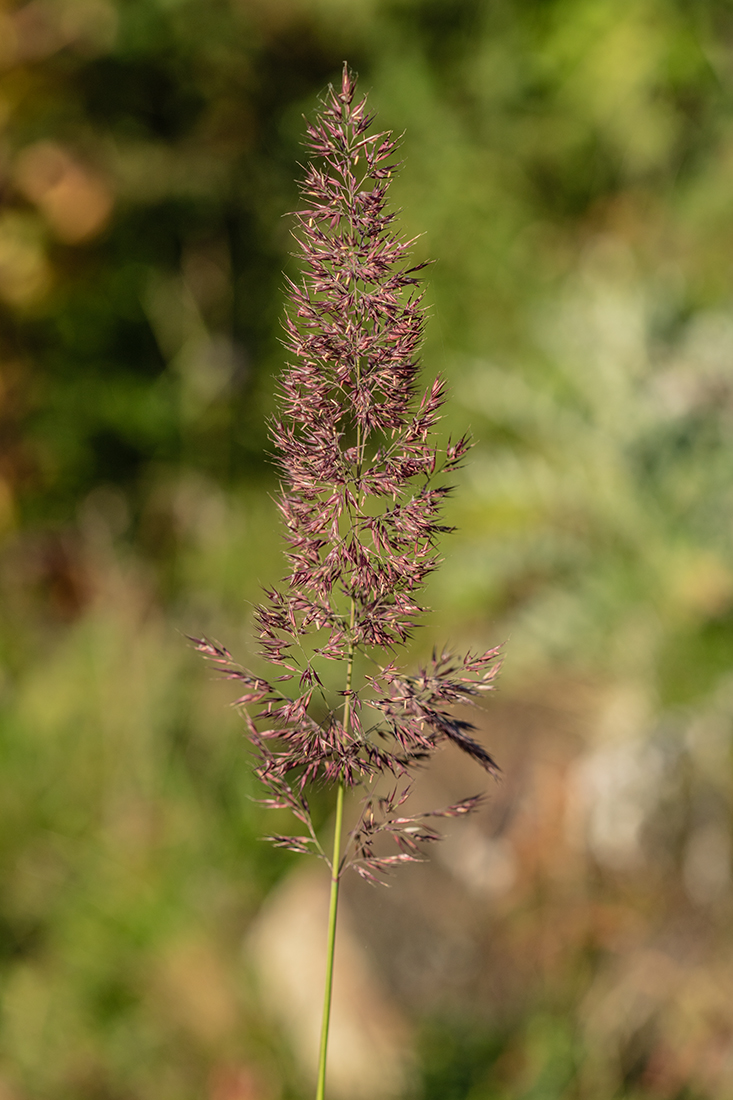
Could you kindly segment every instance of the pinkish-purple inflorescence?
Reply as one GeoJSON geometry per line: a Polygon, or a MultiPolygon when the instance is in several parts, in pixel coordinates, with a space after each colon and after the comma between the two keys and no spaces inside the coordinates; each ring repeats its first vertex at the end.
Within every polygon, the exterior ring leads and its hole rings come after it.
{"type": "Polygon", "coordinates": [[[428,814],[402,815],[414,772],[441,743],[452,742],[490,773],[499,771],[490,754],[471,736],[473,725],[453,712],[492,688],[499,668],[499,648],[460,658],[435,653],[428,667],[406,676],[392,658],[424,611],[417,593],[436,565],[441,505],[450,488],[441,478],[459,466],[470,445],[465,437],[439,452],[431,435],[444,401],[444,383],[438,378],[421,396],[418,391],[419,353],[425,317],[416,275],[426,264],[409,267],[410,242],[395,232],[385,203],[398,143],[387,133],[371,133],[365,98],[356,99],[354,77],[345,67],[340,91],[329,89],[316,120],[307,127],[307,145],[314,161],[307,166],[296,233],[306,271],[299,282],[288,282],[292,309],[285,322],[287,348],[293,358],[280,383],[280,413],[271,428],[281,475],[280,510],[284,521],[289,573],[280,587],[268,590],[256,614],[262,656],[280,672],[271,680],[241,670],[224,647],[194,638],[196,648],[245,689],[239,699],[257,755],[257,774],[270,791],[267,806],[289,809],[307,829],[307,835],[270,837],[279,847],[324,855],[313,827],[306,791],[314,783],[366,788],[360,813],[338,870],[350,865],[371,881],[393,864],[418,858],[420,843],[440,838],[424,819],[465,814],[477,805],[480,795],[428,814]],[[344,666],[343,691],[333,691],[326,667],[334,661],[344,666]],[[374,842],[385,834],[396,841],[398,854],[383,854],[374,842]],[[379,795],[376,785],[380,776],[388,777],[388,790],[379,795]]]}

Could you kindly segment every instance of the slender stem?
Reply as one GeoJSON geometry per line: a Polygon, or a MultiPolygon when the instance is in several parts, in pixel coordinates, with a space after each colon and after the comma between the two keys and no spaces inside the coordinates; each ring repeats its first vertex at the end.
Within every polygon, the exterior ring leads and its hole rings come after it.
{"type": "MultiPolygon", "coordinates": [[[[317,1083],[316,1100],[324,1100],[325,1092],[326,1066],[331,1008],[336,929],[341,865],[341,852],[343,821],[344,783],[340,780],[337,790],[336,813],[334,830],[333,853],[331,864],[331,885],[326,960],[326,974],[317,1083]]],[[[352,639],[349,646],[343,718],[343,729],[346,734],[350,722],[351,700],[351,689],[354,653],[353,630],[355,619],[355,602],[353,597],[351,601],[350,620],[352,639]]]]}
{"type": "Polygon", "coordinates": [[[340,874],[340,852],[343,815],[344,787],[342,782],[338,784],[331,884],[327,947],[326,976],[316,1096],[316,1100],[324,1100],[325,1092],[326,1064],[330,1018],[336,927],[340,874]]]}

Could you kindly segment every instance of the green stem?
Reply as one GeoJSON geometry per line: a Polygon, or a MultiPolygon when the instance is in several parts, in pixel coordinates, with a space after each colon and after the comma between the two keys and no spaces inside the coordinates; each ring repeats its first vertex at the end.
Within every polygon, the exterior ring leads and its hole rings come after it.
{"type": "MultiPolygon", "coordinates": [[[[331,864],[331,885],[326,958],[326,974],[318,1070],[316,1100],[324,1100],[325,1094],[326,1065],[330,1019],[335,948],[336,927],[341,867],[341,852],[343,821],[344,785],[340,780],[337,790],[336,813],[334,830],[333,853],[331,864]]],[[[350,622],[352,633],[352,640],[349,646],[343,719],[343,728],[346,733],[350,722],[350,707],[354,652],[353,637],[353,630],[355,618],[355,602],[352,597],[351,604],[350,622]]]]}
{"type": "Polygon", "coordinates": [[[330,903],[327,946],[326,975],[316,1097],[316,1100],[324,1100],[325,1092],[326,1064],[329,1030],[337,914],[340,874],[340,855],[344,794],[343,783],[338,783],[332,869],[330,903]]]}

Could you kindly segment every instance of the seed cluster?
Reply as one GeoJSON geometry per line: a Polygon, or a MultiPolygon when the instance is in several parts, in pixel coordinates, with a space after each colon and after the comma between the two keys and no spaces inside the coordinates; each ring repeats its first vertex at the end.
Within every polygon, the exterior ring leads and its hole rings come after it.
{"type": "Polygon", "coordinates": [[[282,482],[278,504],[284,523],[289,573],[280,587],[268,590],[256,616],[263,658],[283,672],[270,682],[240,669],[221,645],[194,639],[197,648],[246,691],[239,697],[258,756],[257,775],[271,790],[266,805],[290,809],[306,827],[307,835],[270,839],[294,851],[316,851],[325,858],[311,820],[306,789],[315,782],[367,787],[362,809],[339,868],[350,865],[370,880],[394,863],[417,858],[420,842],[439,838],[423,818],[464,814],[476,806],[478,797],[417,817],[400,815],[415,771],[442,742],[451,741],[491,773],[499,771],[489,753],[471,736],[472,725],[452,712],[492,688],[500,665],[498,648],[459,659],[434,653],[430,665],[413,676],[404,675],[392,658],[424,611],[417,593],[438,562],[437,538],[449,529],[440,523],[441,505],[450,488],[442,477],[459,466],[470,445],[465,436],[440,453],[431,437],[444,400],[444,384],[439,378],[420,396],[418,355],[426,317],[416,275],[425,265],[409,266],[410,242],[395,232],[386,201],[398,143],[387,133],[371,133],[365,98],[356,99],[355,80],[345,66],[340,92],[330,88],[315,121],[308,126],[306,143],[312,156],[301,190],[304,207],[295,214],[304,274],[299,282],[289,282],[291,310],[285,322],[287,348],[293,360],[280,382],[280,413],[271,428],[282,482]],[[395,838],[399,854],[385,855],[374,844],[382,833],[395,838]],[[341,664],[343,690],[329,690],[331,662],[341,664]],[[377,797],[374,788],[377,777],[390,776],[389,793],[377,797]]]}

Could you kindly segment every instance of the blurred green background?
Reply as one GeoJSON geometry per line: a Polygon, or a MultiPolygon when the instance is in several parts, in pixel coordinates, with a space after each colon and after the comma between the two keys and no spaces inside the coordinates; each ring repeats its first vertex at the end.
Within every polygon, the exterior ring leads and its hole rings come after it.
{"type": "Polygon", "coordinates": [[[489,812],[434,859],[434,897],[446,898],[444,919],[420,901],[421,869],[395,881],[387,903],[353,892],[352,908],[375,918],[356,932],[369,946],[384,1000],[406,1025],[412,1062],[400,1095],[421,1100],[554,1100],[561,1097],[726,1098],[733,1095],[733,890],[731,882],[731,732],[733,728],[733,10],[727,0],[192,0],[5,0],[0,7],[0,958],[0,1099],[16,1100],[283,1100],[311,1095],[286,1019],[270,1008],[243,942],[299,862],[257,840],[268,829],[229,696],[193,659],[182,633],[210,633],[251,661],[251,601],[281,571],[266,427],[282,357],[283,271],[294,272],[287,212],[295,206],[303,119],[348,58],[383,127],[404,133],[405,166],[392,194],[418,255],[438,258],[429,272],[425,376],[444,370],[452,391],[443,431],[472,431],[476,444],[449,509],[456,527],[428,597],[436,610],[414,649],[448,638],[459,648],[508,640],[501,696],[481,722],[506,774],[489,812]],[[470,941],[465,981],[452,962],[470,941]]]}

